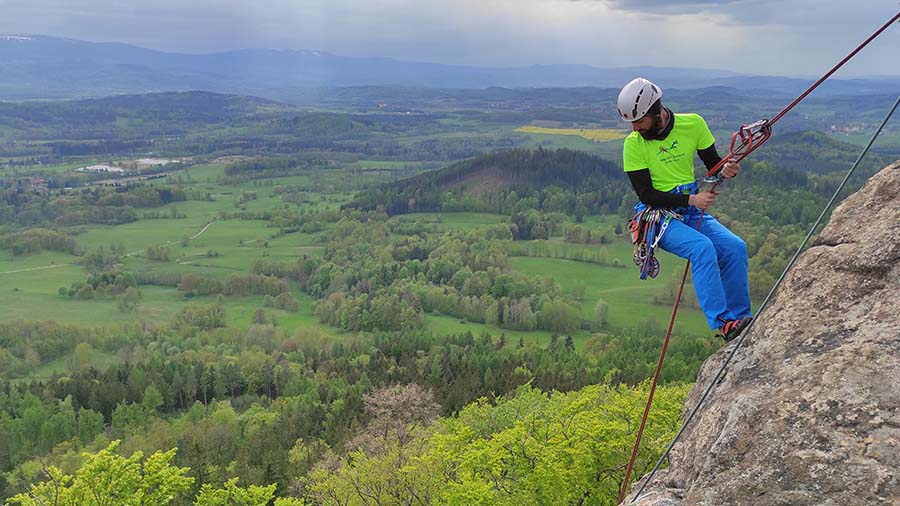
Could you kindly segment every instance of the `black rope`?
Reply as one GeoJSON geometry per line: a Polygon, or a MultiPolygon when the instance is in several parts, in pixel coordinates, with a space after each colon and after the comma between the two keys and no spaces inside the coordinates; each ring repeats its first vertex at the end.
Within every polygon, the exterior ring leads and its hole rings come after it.
{"type": "Polygon", "coordinates": [[[685,431],[714,387],[719,381],[725,370],[732,360],[744,340],[749,334],[749,330],[758,319],[760,314],[767,305],[793,265],[833,204],[849,179],[882,130],[885,125],[900,103],[899,96],[889,111],[838,187],[784,270],[779,278],[775,283],[757,312],[757,317],[753,319],[735,343],[735,345],[716,375],[706,389],[697,404],[688,416],[681,428],[644,481],[630,502],[635,503],[645,488],[651,481],[656,472],[685,431]]]}

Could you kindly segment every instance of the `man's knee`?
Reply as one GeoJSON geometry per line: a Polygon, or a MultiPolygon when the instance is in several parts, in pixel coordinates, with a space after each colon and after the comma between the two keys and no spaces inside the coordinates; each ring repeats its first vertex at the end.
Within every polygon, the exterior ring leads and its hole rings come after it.
{"type": "Polygon", "coordinates": [[[747,252],[747,247],[745,241],[739,237],[735,235],[731,240],[727,241],[726,245],[726,249],[729,254],[734,255],[738,255],[742,257],[746,257],[748,253],[747,252]]]}
{"type": "Polygon", "coordinates": [[[689,244],[691,261],[696,263],[698,260],[709,259],[715,259],[717,255],[715,247],[711,240],[708,237],[700,235],[689,244]]]}

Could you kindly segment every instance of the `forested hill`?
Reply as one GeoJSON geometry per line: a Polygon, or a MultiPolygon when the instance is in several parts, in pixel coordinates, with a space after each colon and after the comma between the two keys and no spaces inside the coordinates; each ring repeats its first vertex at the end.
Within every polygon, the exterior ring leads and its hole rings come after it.
{"type": "Polygon", "coordinates": [[[458,207],[468,209],[467,201],[476,200],[498,212],[511,212],[515,209],[506,209],[507,198],[514,192],[517,204],[520,197],[535,199],[533,208],[548,209],[545,200],[556,194],[576,194],[576,198],[566,198],[561,208],[552,210],[578,215],[615,211],[620,206],[622,197],[630,191],[628,181],[617,164],[597,156],[567,149],[549,150],[539,148],[535,150],[516,149],[488,154],[454,164],[442,169],[377,187],[358,194],[347,206],[364,210],[384,209],[390,215],[418,212],[446,211],[458,207]]]}
{"type": "Polygon", "coordinates": [[[225,122],[252,115],[290,110],[294,109],[281,103],[255,97],[220,94],[200,91],[155,93],[136,95],[123,95],[99,99],[53,102],[0,103],[0,127],[8,127],[22,138],[28,138],[45,131],[65,131],[63,124],[75,129],[90,129],[100,127],[107,129],[123,128],[122,121],[149,129],[158,124],[168,129],[177,128],[184,129],[225,122]]]}

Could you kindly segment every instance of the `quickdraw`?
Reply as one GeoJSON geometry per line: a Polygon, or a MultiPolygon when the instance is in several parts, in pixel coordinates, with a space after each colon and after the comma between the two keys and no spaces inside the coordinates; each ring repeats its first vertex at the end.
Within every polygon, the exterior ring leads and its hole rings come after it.
{"type": "Polygon", "coordinates": [[[640,269],[640,279],[654,278],[659,274],[660,264],[654,254],[655,250],[668,227],[672,219],[682,220],[681,215],[670,210],[651,208],[647,207],[635,213],[629,221],[629,226],[634,247],[633,261],[640,269]]]}

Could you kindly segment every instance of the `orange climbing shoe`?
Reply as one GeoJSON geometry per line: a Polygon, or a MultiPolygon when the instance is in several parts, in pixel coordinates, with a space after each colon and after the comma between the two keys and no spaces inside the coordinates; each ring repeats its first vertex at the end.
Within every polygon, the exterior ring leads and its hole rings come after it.
{"type": "Polygon", "coordinates": [[[724,339],[724,341],[729,342],[737,338],[748,325],[752,321],[752,317],[746,317],[739,320],[730,320],[725,322],[718,335],[724,339]]]}

